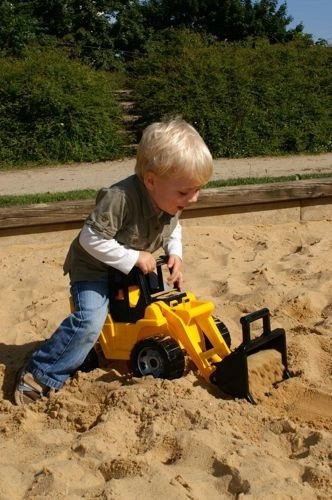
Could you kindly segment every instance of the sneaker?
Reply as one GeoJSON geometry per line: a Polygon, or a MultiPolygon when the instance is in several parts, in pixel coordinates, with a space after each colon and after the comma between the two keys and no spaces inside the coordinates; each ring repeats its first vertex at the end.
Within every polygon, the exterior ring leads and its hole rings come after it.
{"type": "Polygon", "coordinates": [[[48,387],[38,382],[31,373],[22,370],[18,373],[17,380],[14,395],[14,400],[16,404],[20,406],[24,405],[28,405],[35,402],[41,398],[46,395],[49,389],[48,387]]]}

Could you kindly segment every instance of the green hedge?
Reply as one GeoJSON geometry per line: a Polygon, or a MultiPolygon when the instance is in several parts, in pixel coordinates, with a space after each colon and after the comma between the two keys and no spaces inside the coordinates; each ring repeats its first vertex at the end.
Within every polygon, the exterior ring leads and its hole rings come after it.
{"type": "Polygon", "coordinates": [[[140,127],[165,117],[180,115],[195,125],[204,137],[215,157],[237,157],[267,155],[328,152],[332,150],[331,103],[332,87],[332,48],[312,45],[302,42],[274,45],[262,40],[252,45],[214,44],[188,32],[170,31],[167,38],[150,44],[146,55],[133,63],[130,69],[137,105],[137,113],[141,116],[140,127]]]}
{"type": "Polygon", "coordinates": [[[123,154],[124,135],[121,131],[121,110],[114,97],[114,87],[111,74],[93,70],[77,62],[67,59],[62,52],[45,50],[29,51],[24,59],[0,59],[0,167],[8,167],[17,165],[79,161],[91,161],[117,158],[123,154]]]}
{"type": "MultiPolygon", "coordinates": [[[[127,87],[134,89],[135,108],[133,112],[141,117],[136,126],[138,140],[143,126],[162,118],[179,115],[195,125],[205,139],[215,157],[230,157],[327,152],[332,151],[332,78],[332,51],[330,47],[310,45],[302,41],[272,45],[263,40],[250,44],[215,43],[186,31],[169,30],[161,39],[148,43],[146,54],[128,65],[127,87]]],[[[122,111],[113,93],[123,84],[122,75],[97,71],[68,58],[60,51],[36,48],[28,51],[23,59],[4,58],[0,60],[0,169],[30,164],[47,164],[118,159],[129,151],[123,146],[131,140],[123,132],[122,111]]]]}

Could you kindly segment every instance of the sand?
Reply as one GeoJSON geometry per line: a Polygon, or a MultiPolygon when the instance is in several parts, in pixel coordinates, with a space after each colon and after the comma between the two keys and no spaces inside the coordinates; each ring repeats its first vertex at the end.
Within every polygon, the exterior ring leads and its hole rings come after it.
{"type": "Polygon", "coordinates": [[[0,499],[113,499],[122,500],[189,499],[196,500],[232,498],[265,499],[332,499],[331,461],[332,457],[332,356],[331,337],[332,315],[332,220],[285,221],[276,212],[273,224],[231,222],[216,218],[197,221],[184,220],[184,260],[185,288],[201,299],[211,300],[215,305],[215,312],[227,325],[231,333],[234,347],[241,342],[240,316],[266,306],[270,309],[272,328],[285,328],[291,378],[258,393],[256,406],[242,399],[226,397],[214,386],[204,381],[190,361],[182,378],[170,381],[150,378],[132,378],[112,364],[89,373],[77,373],[62,389],[28,408],[13,405],[12,396],[15,375],[27,354],[52,333],[69,309],[67,278],[62,275],[62,265],[68,246],[77,231],[69,231],[0,238],[1,289],[0,410],[0,499]]]}

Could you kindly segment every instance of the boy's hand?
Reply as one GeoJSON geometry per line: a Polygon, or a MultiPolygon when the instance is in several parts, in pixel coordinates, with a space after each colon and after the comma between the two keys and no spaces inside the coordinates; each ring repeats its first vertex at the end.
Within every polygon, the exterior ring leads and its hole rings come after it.
{"type": "Polygon", "coordinates": [[[168,259],[167,266],[168,267],[170,271],[170,275],[168,279],[167,280],[169,285],[171,286],[175,286],[180,290],[182,289],[183,285],[183,278],[181,270],[180,270],[182,266],[182,260],[176,255],[170,255],[168,259]]]}
{"type": "Polygon", "coordinates": [[[156,268],[156,261],[155,259],[150,252],[142,251],[140,251],[139,254],[138,261],[137,259],[136,266],[145,274],[147,274],[153,272],[156,268]]]}

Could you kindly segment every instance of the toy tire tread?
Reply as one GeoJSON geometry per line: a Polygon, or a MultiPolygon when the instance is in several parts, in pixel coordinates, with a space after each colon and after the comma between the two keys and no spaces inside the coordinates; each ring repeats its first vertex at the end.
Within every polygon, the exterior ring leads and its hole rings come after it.
{"type": "Polygon", "coordinates": [[[170,379],[175,379],[183,376],[185,364],[184,355],[181,349],[176,341],[169,337],[156,337],[158,336],[145,339],[139,342],[134,348],[131,355],[131,363],[133,375],[137,377],[152,375],[156,378],[170,379]]]}
{"type": "Polygon", "coordinates": [[[214,318],[214,319],[219,331],[223,338],[226,344],[230,349],[231,346],[231,336],[229,331],[226,325],[220,320],[216,318],[214,318]]]}

